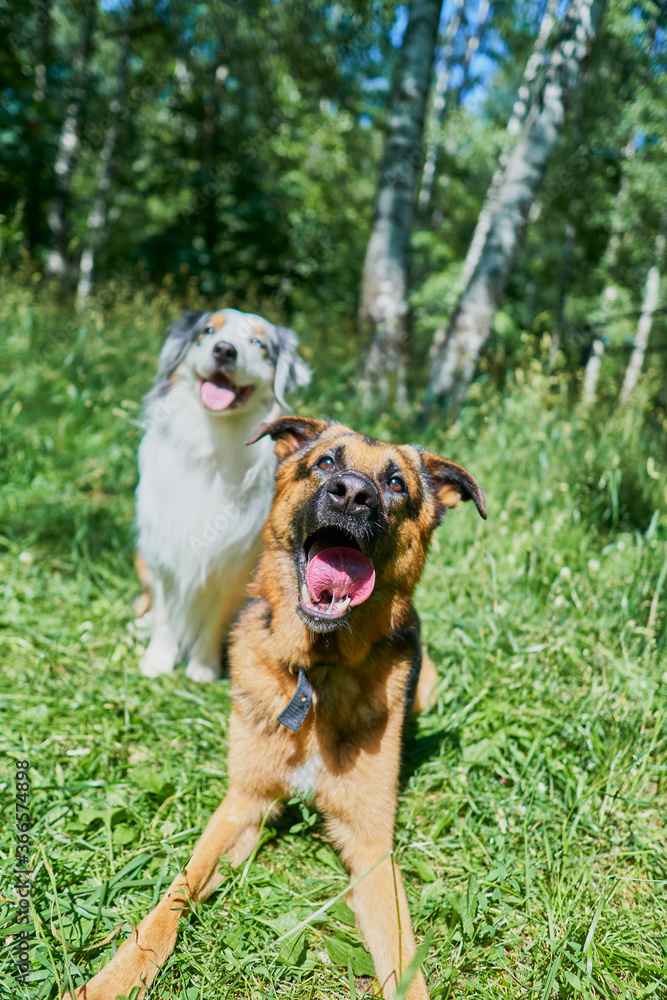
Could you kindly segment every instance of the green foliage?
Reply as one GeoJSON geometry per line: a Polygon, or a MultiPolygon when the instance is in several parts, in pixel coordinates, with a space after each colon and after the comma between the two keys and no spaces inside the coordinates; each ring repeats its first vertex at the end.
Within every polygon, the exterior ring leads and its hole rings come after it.
{"type": "MultiPolygon", "coordinates": [[[[322,370],[302,407],[319,416],[344,399],[341,415],[363,430],[415,438],[471,469],[487,492],[489,520],[482,523],[469,503],[450,513],[439,531],[417,598],[425,639],[439,674],[435,709],[419,719],[407,740],[396,830],[396,860],[404,873],[418,940],[431,934],[424,967],[434,1000],[455,996],[489,1000],[521,995],[601,998],[667,997],[665,818],[667,811],[666,647],[667,475],[659,444],[665,428],[652,426],[641,411],[580,413],[568,401],[567,386],[535,361],[500,398],[479,381],[456,426],[403,427],[390,415],[371,421],[356,398],[347,368],[322,370]]],[[[152,302],[128,296],[111,310],[94,303],[84,324],[29,291],[2,287],[0,325],[5,363],[0,380],[0,542],[2,682],[2,815],[13,813],[13,759],[31,759],[34,953],[28,998],[54,998],[109,957],[115,944],[99,944],[124,920],[136,922],[163,892],[225,791],[229,682],[198,687],[178,672],[152,683],[137,672],[142,639],[133,626],[132,514],[139,401],[150,383],[162,327],[175,305],[165,293],[152,302]]],[[[226,877],[216,894],[182,925],[178,945],[151,992],[156,999],[361,996],[371,983],[369,961],[343,897],[347,880],[311,803],[294,801],[276,828],[268,824],[256,859],[226,877]]],[[[15,919],[13,826],[6,822],[0,834],[0,925],[9,936],[15,919]]],[[[310,348],[332,338],[325,322],[305,339],[310,348]]],[[[8,948],[0,958],[0,982],[12,983],[8,948]]]]}
{"type": "MultiPolygon", "coordinates": [[[[95,277],[100,291],[113,285],[125,299],[149,284],[202,304],[248,306],[303,329],[323,329],[317,318],[323,311],[338,334],[329,350],[357,360],[366,345],[357,343],[355,313],[380,161],[389,87],[404,19],[402,8],[386,3],[304,4],[296,0],[197,4],[196,10],[178,0],[153,5],[141,0],[98,8],[92,0],[23,1],[0,9],[4,35],[0,180],[0,244],[4,268],[25,276],[43,274],[54,237],[48,222],[57,187],[56,161],[67,115],[77,106],[80,141],[64,212],[72,285],[100,175],[100,158],[112,118],[123,38],[130,25],[129,78],[119,114],[105,237],[95,256],[95,277]],[[91,9],[94,22],[88,56],[83,58],[84,25],[91,9]]],[[[603,26],[545,178],[481,367],[501,386],[512,371],[527,364],[544,335],[560,334],[556,367],[571,374],[575,392],[596,333],[609,344],[602,373],[601,393],[615,398],[629,355],[658,229],[666,217],[666,10],[652,0],[609,0],[603,26]],[[618,293],[608,316],[600,309],[600,292],[611,284],[618,293]],[[611,268],[608,250],[612,227],[619,232],[619,257],[611,268]],[[628,194],[619,207],[618,192],[624,177],[628,194]]],[[[461,267],[499,157],[509,147],[505,129],[546,3],[495,2],[477,57],[462,76],[466,40],[475,29],[476,5],[469,4],[458,35],[431,208],[415,217],[410,287],[413,322],[411,389],[418,402],[428,369],[428,350],[435,332],[446,328],[460,292],[461,267]]],[[[656,313],[648,360],[661,378],[664,373],[665,309],[656,313]]]]}
{"type": "Polygon", "coordinates": [[[14,78],[4,92],[8,123],[0,139],[7,152],[0,170],[0,209],[11,232],[20,232],[22,249],[41,268],[45,263],[51,238],[47,219],[56,188],[55,161],[64,123],[76,100],[80,107],[72,189],[67,198],[68,250],[74,261],[80,252],[98,179],[100,155],[112,119],[121,44],[132,11],[130,70],[119,119],[109,224],[96,264],[98,274],[130,284],[172,275],[181,292],[189,288],[205,295],[275,296],[290,303],[294,286],[304,284],[312,290],[333,284],[344,297],[354,289],[364,247],[358,237],[371,200],[374,169],[360,115],[374,105],[361,89],[366,75],[376,73],[374,60],[387,52],[387,10],[353,2],[335,8],[291,2],[200,4],[194,10],[176,0],[157,6],[138,0],[96,10],[89,60],[80,55],[84,13],[81,0],[58,0],[53,4],[27,4],[2,13],[14,78]]]}
{"type": "MultiPolygon", "coordinates": [[[[575,95],[530,218],[525,245],[517,256],[481,369],[493,369],[496,381],[502,385],[508,372],[526,365],[544,335],[558,328],[561,339],[557,368],[575,374],[573,389],[596,334],[611,346],[602,371],[601,395],[617,398],[637,326],[648,270],[655,262],[655,236],[667,217],[664,179],[666,170],[665,9],[656,4],[614,0],[608,4],[601,32],[590,58],[583,84],[575,95]],[[611,285],[616,293],[606,313],[601,307],[601,290],[611,285]],[[616,231],[619,244],[616,262],[609,262],[611,230],[616,231]],[[625,194],[619,200],[622,180],[625,194]]],[[[443,147],[434,210],[413,236],[413,269],[414,351],[421,362],[436,330],[446,330],[461,291],[460,270],[500,153],[512,145],[504,131],[532,40],[529,5],[512,4],[494,11],[490,45],[500,36],[510,47],[511,54],[497,59],[497,69],[484,92],[482,108],[465,104],[448,115],[442,134],[443,147]]],[[[647,361],[663,379],[666,337],[664,281],[647,361]]],[[[416,364],[415,385],[424,383],[424,367],[416,364]]]]}

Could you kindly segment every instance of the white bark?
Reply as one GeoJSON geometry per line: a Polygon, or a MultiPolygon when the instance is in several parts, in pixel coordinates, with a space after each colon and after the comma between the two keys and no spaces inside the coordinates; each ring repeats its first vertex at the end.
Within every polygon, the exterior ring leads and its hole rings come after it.
{"type": "Polygon", "coordinates": [[[436,79],[429,123],[426,130],[427,140],[427,147],[418,202],[419,210],[427,210],[431,197],[439,146],[438,139],[438,132],[445,118],[446,104],[446,96],[452,71],[456,37],[460,26],[465,0],[455,0],[455,5],[446,30],[441,57],[437,68],[436,79]]]}
{"type": "Polygon", "coordinates": [[[555,320],[551,336],[549,359],[549,364],[553,366],[561,345],[562,334],[565,322],[565,311],[567,296],[567,291],[569,283],[575,246],[576,234],[576,229],[571,220],[566,220],[560,281],[559,297],[555,320]]]}
{"type": "MultiPolygon", "coordinates": [[[[577,236],[576,226],[571,219],[565,218],[565,226],[557,306],[551,336],[549,355],[549,366],[553,367],[560,349],[565,322],[566,309],[577,236]]],[[[580,96],[577,102],[572,139],[576,148],[583,145],[585,137],[583,104],[580,96]]],[[[581,184],[578,179],[573,186],[571,192],[571,199],[575,200],[581,195],[581,184]]]]}
{"type": "Polygon", "coordinates": [[[462,94],[466,84],[471,63],[479,49],[486,30],[491,9],[489,0],[480,0],[477,12],[475,30],[469,35],[466,46],[463,61],[461,65],[461,81],[454,92],[452,104],[456,107],[460,104],[462,94]]]}
{"type": "Polygon", "coordinates": [[[408,329],[408,266],[410,235],[417,170],[421,163],[424,119],[442,0],[412,0],[390,103],[385,153],[378,186],[375,218],[367,250],[363,274],[360,313],[360,328],[373,330],[373,339],[365,367],[363,389],[367,400],[374,396],[387,400],[392,397],[399,407],[405,407],[407,400],[405,376],[408,329]]]}
{"type": "Polygon", "coordinates": [[[53,26],[52,19],[52,10],[55,0],[43,0],[37,15],[37,22],[41,30],[42,45],[39,60],[35,66],[34,73],[33,101],[38,105],[45,102],[47,95],[47,86],[48,68],[51,63],[51,50],[53,26]]]}
{"type": "Polygon", "coordinates": [[[506,129],[506,143],[501,155],[475,229],[463,268],[461,279],[463,288],[467,285],[478,264],[491,223],[496,205],[498,192],[501,186],[508,161],[508,147],[521,129],[526,119],[529,96],[546,58],[548,42],[555,24],[555,15],[559,0],[549,0],[548,4],[541,22],[535,44],[525,68],[523,76],[506,129]]]}
{"type": "MultiPolygon", "coordinates": [[[[600,325],[604,327],[609,319],[616,294],[613,278],[617,265],[623,227],[623,209],[629,194],[629,175],[623,172],[623,162],[634,156],[635,148],[632,141],[622,149],[621,170],[621,177],[612,212],[610,238],[605,252],[603,264],[608,279],[600,297],[599,309],[600,325]]],[[[596,336],[593,342],[588,360],[586,364],[582,389],[582,404],[589,405],[595,401],[605,347],[601,336],[596,336]]]]}
{"type": "Polygon", "coordinates": [[[73,175],[80,149],[81,122],[88,78],[88,69],[92,53],[93,33],[96,11],[96,0],[88,0],[85,6],[85,14],[81,38],[81,46],[73,64],[77,78],[77,95],[68,105],[65,119],[60,135],[54,168],[55,182],[55,195],[47,213],[47,221],[51,238],[51,249],[46,266],[46,272],[58,277],[63,288],[66,284],[69,272],[67,211],[73,175]]]}
{"type": "Polygon", "coordinates": [[[564,119],[566,103],[579,82],[583,63],[593,42],[606,0],[573,0],[541,78],[536,78],[528,110],[517,140],[496,188],[489,193],[488,219],[480,222],[485,228],[483,240],[474,249],[475,261],[467,269],[469,277],[443,342],[434,341],[432,376],[429,385],[429,398],[460,401],[472,377],[476,360],[489,335],[494,315],[508,279],[515,254],[521,240],[543,176],[564,119]]]}
{"type": "Polygon", "coordinates": [[[89,297],[92,286],[92,278],[96,251],[100,243],[106,222],[109,190],[111,186],[113,161],[118,131],[118,122],[117,118],[108,126],[100,157],[101,161],[100,177],[92,209],[88,217],[83,249],[80,260],[79,275],[76,292],[76,307],[79,311],[84,308],[89,297]]]}
{"type": "Polygon", "coordinates": [[[120,118],[126,91],[132,27],[134,15],[135,4],[133,0],[128,11],[126,29],[123,38],[117,76],[116,93],[109,107],[109,116],[103,145],[100,156],[100,174],[92,209],[89,215],[80,262],[76,296],[76,309],[81,310],[85,307],[91,291],[95,257],[96,252],[101,242],[106,224],[109,196],[112,180],[114,158],[118,136],[120,118]]]}
{"type": "Polygon", "coordinates": [[[66,248],[67,241],[66,228],[66,203],[70,191],[74,165],[78,153],[80,141],[80,102],[74,102],[67,108],[67,115],[61,131],[54,169],[56,182],[56,195],[49,208],[47,220],[51,236],[52,246],[46,265],[47,272],[64,279],[67,273],[68,267],[66,248]]]}
{"type": "MultiPolygon", "coordinates": [[[[226,67],[219,65],[214,72],[210,85],[210,89],[204,98],[203,144],[202,159],[209,176],[214,177],[218,167],[219,147],[218,124],[218,112],[222,103],[224,83],[227,72],[226,67]]],[[[212,260],[215,254],[219,223],[219,198],[217,193],[213,193],[209,200],[209,207],[206,215],[205,228],[205,240],[207,249],[212,260]]]]}
{"type": "Polygon", "coordinates": [[[655,264],[649,269],[647,279],[642,310],[631,356],[625,376],[620,396],[620,402],[622,406],[628,403],[635,388],[642,368],[652,326],[653,316],[658,304],[660,284],[660,263],[664,255],[665,247],[665,232],[659,232],[656,238],[655,247],[655,264]]]}
{"type": "Polygon", "coordinates": [[[597,385],[599,378],[604,350],[604,346],[603,342],[600,338],[596,338],[593,343],[590,356],[586,365],[584,381],[582,389],[582,401],[586,403],[590,402],[595,398],[597,385]]]}
{"type": "MultiPolygon", "coordinates": [[[[612,217],[611,234],[606,253],[607,273],[612,277],[616,266],[623,228],[622,219],[622,209],[629,192],[629,179],[627,174],[622,174],[612,217]]],[[[589,406],[595,401],[605,342],[598,336],[593,343],[590,356],[586,366],[582,391],[582,403],[589,406]]],[[[603,324],[607,322],[616,289],[608,282],[602,293],[600,304],[601,319],[603,324]]],[[[647,35],[647,53],[650,61],[652,55],[657,29],[657,20],[654,16],[649,23],[647,35]]],[[[636,153],[633,139],[622,150],[623,160],[632,157],[636,153]]]]}

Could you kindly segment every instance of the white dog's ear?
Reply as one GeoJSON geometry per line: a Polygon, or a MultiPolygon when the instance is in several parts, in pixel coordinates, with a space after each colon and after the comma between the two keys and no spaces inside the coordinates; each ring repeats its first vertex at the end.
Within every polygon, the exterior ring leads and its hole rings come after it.
{"type": "Polygon", "coordinates": [[[145,398],[148,403],[163,396],[170,390],[170,379],[184,358],[189,348],[204,327],[206,319],[211,313],[192,310],[188,310],[179,321],[171,325],[167,330],[165,342],[159,357],[155,381],[151,390],[145,398]]]}
{"type": "Polygon", "coordinates": [[[168,328],[165,343],[161,352],[158,365],[158,378],[168,379],[180,364],[190,346],[199,334],[203,318],[211,314],[202,311],[188,310],[179,321],[168,328]]]}
{"type": "Polygon", "coordinates": [[[268,353],[275,366],[274,387],[274,394],[280,406],[284,409],[289,409],[285,400],[285,394],[298,387],[307,385],[311,377],[311,368],[297,355],[298,339],[296,333],[289,328],[277,326],[269,326],[267,330],[267,347],[268,353]]]}

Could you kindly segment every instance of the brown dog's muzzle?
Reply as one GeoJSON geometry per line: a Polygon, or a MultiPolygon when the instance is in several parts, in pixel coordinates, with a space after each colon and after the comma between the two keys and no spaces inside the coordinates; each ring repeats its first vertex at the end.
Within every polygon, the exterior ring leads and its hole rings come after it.
{"type": "Polygon", "coordinates": [[[378,490],[372,480],[363,474],[355,471],[347,471],[331,478],[328,482],[326,487],[329,503],[333,509],[342,514],[362,515],[365,519],[378,504],[379,500],[378,490]]]}

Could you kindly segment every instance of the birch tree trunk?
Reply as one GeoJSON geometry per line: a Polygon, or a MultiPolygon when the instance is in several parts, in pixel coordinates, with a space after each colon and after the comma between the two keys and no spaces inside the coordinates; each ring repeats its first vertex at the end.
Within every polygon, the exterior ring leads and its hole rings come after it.
{"type": "Polygon", "coordinates": [[[447,27],[443,44],[441,58],[437,68],[435,85],[430,117],[426,130],[426,154],[418,200],[419,211],[427,211],[430,202],[436,166],[439,145],[438,133],[445,119],[446,107],[446,96],[453,66],[453,59],[457,34],[460,26],[465,0],[455,0],[455,5],[447,27]]]}
{"type": "Polygon", "coordinates": [[[460,105],[464,89],[467,82],[471,64],[473,59],[479,50],[488,25],[490,10],[490,0],[480,0],[478,8],[475,29],[469,36],[466,45],[463,61],[461,65],[461,81],[452,94],[451,105],[453,109],[460,105]]]}
{"type": "Polygon", "coordinates": [[[521,240],[545,170],[563,122],[566,103],[579,82],[583,63],[593,43],[606,0],[574,0],[565,18],[541,79],[536,79],[525,120],[495,191],[489,193],[488,219],[479,222],[485,231],[474,250],[474,260],[467,261],[468,280],[453,316],[443,344],[434,343],[432,376],[428,388],[428,403],[438,400],[446,404],[460,402],[472,378],[478,356],[489,335],[499,300],[506,286],[515,254],[521,240]]]}
{"type": "Polygon", "coordinates": [[[117,143],[121,112],[123,107],[127,87],[128,69],[132,31],[135,9],[135,0],[132,0],[127,13],[126,29],[123,35],[117,75],[116,92],[109,106],[109,116],[100,158],[100,173],[92,209],[88,217],[87,226],[80,262],[76,296],[76,308],[81,311],[86,305],[92,286],[92,279],[96,252],[99,247],[106,225],[109,196],[113,175],[114,157],[117,143]]]}
{"type": "Polygon", "coordinates": [[[359,322],[361,330],[372,330],[372,341],[364,372],[363,390],[368,402],[374,397],[387,401],[392,399],[400,409],[407,405],[406,372],[406,352],[408,333],[408,259],[417,170],[422,161],[422,142],[425,112],[438,29],[442,0],[412,0],[390,103],[385,150],[378,188],[375,217],[364,264],[359,322]]]}
{"type": "Polygon", "coordinates": [[[55,0],[43,0],[38,12],[38,23],[41,29],[41,50],[34,71],[34,79],[33,100],[38,107],[47,100],[48,70],[52,61],[52,47],[53,25],[52,12],[55,0]]]}
{"type": "Polygon", "coordinates": [[[471,61],[478,50],[487,22],[490,9],[490,0],[480,0],[475,26],[468,38],[461,68],[462,77],[460,85],[447,97],[452,73],[455,67],[454,54],[456,39],[466,0],[456,0],[456,5],[449,23],[441,59],[436,76],[436,83],[434,99],[432,103],[430,121],[426,129],[427,139],[427,149],[418,202],[419,212],[427,213],[431,202],[440,146],[440,133],[450,108],[458,106],[467,78],[471,61]]]}
{"type": "Polygon", "coordinates": [[[79,154],[83,108],[85,104],[90,62],[92,53],[97,0],[85,0],[80,49],[73,62],[73,69],[77,78],[75,82],[75,95],[68,106],[61,132],[54,166],[55,194],[48,212],[47,221],[50,234],[51,250],[46,266],[46,272],[59,278],[62,292],[66,290],[69,279],[70,265],[68,250],[68,209],[73,174],[79,154]]]}
{"type": "MultiPolygon", "coordinates": [[[[528,99],[546,57],[547,45],[554,26],[558,0],[548,0],[533,49],[525,67],[521,84],[518,91],[506,129],[505,147],[502,151],[475,228],[472,240],[465,259],[460,280],[463,290],[468,286],[479,262],[497,205],[498,197],[508,163],[508,150],[525,121],[528,108],[528,99]]],[[[435,332],[433,343],[429,352],[429,360],[435,365],[443,351],[448,332],[444,329],[440,329],[435,332]]],[[[429,386],[428,396],[432,396],[432,390],[429,386]]]]}
{"type": "MultiPolygon", "coordinates": [[[[226,75],[226,67],[219,65],[216,69],[210,85],[210,90],[204,100],[203,142],[202,159],[209,177],[214,178],[218,162],[218,111],[222,102],[223,86],[226,75]]],[[[219,198],[216,187],[209,200],[205,221],[205,242],[211,260],[213,260],[217,243],[219,228],[219,198]]]]}
{"type": "Polygon", "coordinates": [[[553,366],[560,348],[565,321],[565,312],[576,238],[576,229],[571,220],[567,220],[565,227],[565,236],[560,277],[558,302],[554,324],[552,332],[549,356],[549,365],[553,366]]]}
{"type": "Polygon", "coordinates": [[[44,125],[50,119],[49,109],[53,100],[52,75],[51,69],[54,61],[53,46],[53,10],[54,0],[44,0],[36,7],[34,18],[39,28],[41,37],[35,56],[32,117],[35,127],[34,141],[29,144],[24,165],[24,171],[31,195],[25,202],[24,214],[28,246],[32,253],[45,242],[43,206],[53,192],[52,181],[47,180],[51,168],[52,153],[48,141],[43,139],[44,125]]]}
{"type": "Polygon", "coordinates": [[[649,269],[642,308],[631,356],[625,376],[620,396],[620,405],[626,405],[629,401],[637,383],[643,364],[653,321],[653,316],[658,304],[660,284],[660,264],[664,255],[665,247],[665,235],[664,230],[658,233],[655,244],[655,264],[649,269]]]}
{"type": "MultiPolygon", "coordinates": [[[[622,225],[621,213],[629,192],[629,179],[627,174],[622,174],[611,223],[611,235],[606,255],[608,262],[608,273],[613,276],[620,246],[622,225]]],[[[604,352],[604,342],[601,337],[596,337],[593,342],[590,355],[586,365],[582,390],[582,403],[589,406],[595,401],[604,352]]],[[[608,283],[602,293],[600,308],[603,324],[608,319],[615,289],[612,284],[608,283]]],[[[648,33],[648,54],[650,60],[657,31],[657,20],[654,16],[650,23],[648,33]]],[[[635,143],[631,140],[622,151],[623,159],[627,159],[635,155],[635,143]]]]}
{"type": "MultiPolygon", "coordinates": [[[[621,178],[615,200],[611,221],[611,234],[604,258],[605,271],[607,279],[600,297],[599,309],[600,325],[604,327],[609,318],[616,291],[613,282],[614,275],[618,261],[623,225],[623,209],[629,194],[629,176],[623,169],[624,161],[634,156],[635,148],[632,140],[622,149],[621,170],[621,178]]],[[[597,394],[597,388],[604,352],[604,342],[601,336],[596,336],[593,342],[588,360],[586,364],[582,389],[582,403],[587,406],[594,402],[597,394]]]]}
{"type": "MultiPolygon", "coordinates": [[[[551,335],[551,340],[549,352],[549,366],[553,367],[560,349],[565,325],[566,307],[569,295],[570,283],[577,239],[577,228],[570,218],[565,218],[565,226],[557,305],[551,335]]],[[[585,135],[583,103],[581,97],[577,102],[573,133],[573,143],[577,149],[583,145],[585,135]]],[[[571,200],[576,201],[581,195],[581,176],[577,174],[571,189],[571,200]]]]}
{"type": "Polygon", "coordinates": [[[505,148],[501,153],[485,202],[480,214],[464,264],[461,280],[464,287],[468,284],[476,268],[489,231],[498,196],[508,161],[508,148],[524,124],[528,109],[529,96],[546,57],[547,44],[555,24],[555,15],[559,0],[549,0],[548,4],[541,22],[535,45],[528,60],[507,127],[505,148]]]}

